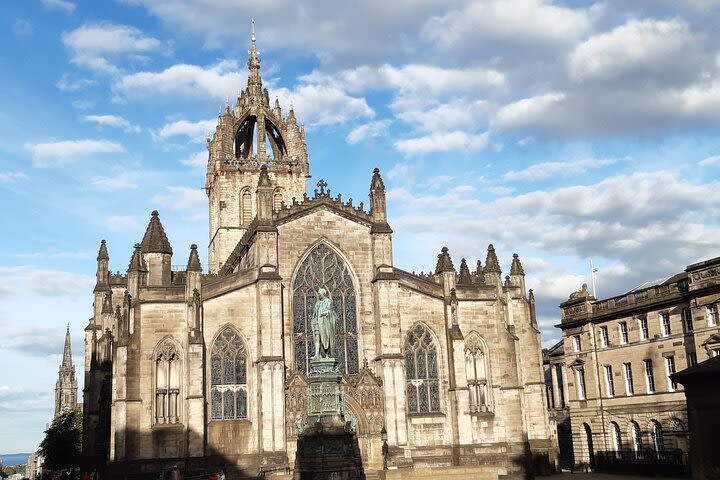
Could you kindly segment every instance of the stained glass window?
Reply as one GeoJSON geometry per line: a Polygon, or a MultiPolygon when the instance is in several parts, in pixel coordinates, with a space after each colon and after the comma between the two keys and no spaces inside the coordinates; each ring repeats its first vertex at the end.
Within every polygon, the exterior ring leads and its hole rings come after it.
{"type": "Polygon", "coordinates": [[[413,413],[440,412],[440,399],[437,364],[437,352],[435,343],[429,330],[419,323],[408,334],[405,346],[405,363],[407,386],[407,394],[408,412],[413,413]]]}
{"type": "Polygon", "coordinates": [[[247,354],[245,346],[238,334],[230,327],[226,327],[218,336],[213,346],[211,356],[211,418],[215,420],[247,418],[247,354]]]}
{"type": "Polygon", "coordinates": [[[356,295],[348,266],[335,252],[326,245],[321,243],[313,249],[300,266],[294,282],[293,291],[293,316],[294,352],[296,368],[307,373],[309,369],[309,360],[314,354],[314,342],[310,323],[312,318],[317,297],[317,291],[321,288],[325,288],[333,302],[333,306],[337,315],[337,320],[335,341],[336,357],[341,372],[352,374],[359,372],[359,359],[357,338],[356,295]]]}

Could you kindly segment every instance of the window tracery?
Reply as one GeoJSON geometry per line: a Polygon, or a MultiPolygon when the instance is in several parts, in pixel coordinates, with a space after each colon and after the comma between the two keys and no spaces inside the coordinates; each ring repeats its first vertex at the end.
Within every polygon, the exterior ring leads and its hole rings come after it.
{"type": "Polygon", "coordinates": [[[340,256],[324,243],[319,243],[309,254],[300,266],[295,277],[293,289],[293,328],[295,365],[298,370],[308,373],[309,361],[314,352],[314,341],[310,325],[319,289],[324,287],[332,301],[337,317],[335,341],[335,357],[338,362],[340,371],[349,374],[356,374],[359,370],[356,306],[356,295],[349,268],[340,256]]]}
{"type": "Polygon", "coordinates": [[[181,357],[178,349],[175,343],[169,339],[165,339],[156,350],[154,358],[155,378],[155,423],[160,424],[176,424],[180,422],[180,407],[179,403],[180,393],[180,379],[181,357]]]}
{"type": "Polygon", "coordinates": [[[233,328],[228,326],[223,329],[215,341],[212,350],[210,362],[211,372],[211,420],[217,420],[243,419],[247,417],[247,351],[243,341],[233,328]]]}
{"type": "Polygon", "coordinates": [[[404,357],[406,378],[406,392],[408,409],[408,413],[425,413],[440,412],[440,403],[437,348],[431,333],[424,325],[418,324],[407,334],[404,357]]]}

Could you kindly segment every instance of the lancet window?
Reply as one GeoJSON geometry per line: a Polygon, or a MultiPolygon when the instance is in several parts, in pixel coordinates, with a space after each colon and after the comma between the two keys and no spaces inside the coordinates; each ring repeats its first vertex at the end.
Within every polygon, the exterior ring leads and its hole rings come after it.
{"type": "Polygon", "coordinates": [[[182,362],[178,347],[172,340],[166,338],[158,347],[154,356],[155,400],[154,411],[155,409],[155,423],[160,424],[176,424],[180,422],[180,388],[181,368],[182,362]]]}
{"type": "Polygon", "coordinates": [[[220,420],[242,419],[247,418],[248,407],[247,396],[247,350],[243,341],[234,329],[228,326],[221,331],[214,343],[211,354],[211,420],[220,420]]]}
{"type": "Polygon", "coordinates": [[[470,412],[481,412],[488,411],[490,404],[489,399],[487,365],[487,355],[480,337],[477,333],[473,332],[466,337],[465,344],[465,354],[466,376],[470,397],[470,412]]]}
{"type": "Polygon", "coordinates": [[[430,331],[423,324],[418,324],[407,334],[404,357],[406,377],[406,392],[408,409],[408,413],[431,413],[440,411],[440,396],[439,391],[437,347],[430,331]]]}
{"type": "Polygon", "coordinates": [[[321,243],[312,249],[300,266],[296,274],[293,287],[293,327],[295,367],[308,374],[310,358],[314,355],[314,341],[311,324],[319,289],[324,288],[327,292],[336,314],[337,320],[335,331],[334,356],[338,362],[340,371],[349,374],[356,374],[359,370],[357,328],[356,295],[349,266],[325,243],[321,243]]]}
{"type": "Polygon", "coordinates": [[[253,218],[252,211],[252,195],[249,189],[247,188],[241,192],[241,224],[245,226],[249,225],[253,218]]]}

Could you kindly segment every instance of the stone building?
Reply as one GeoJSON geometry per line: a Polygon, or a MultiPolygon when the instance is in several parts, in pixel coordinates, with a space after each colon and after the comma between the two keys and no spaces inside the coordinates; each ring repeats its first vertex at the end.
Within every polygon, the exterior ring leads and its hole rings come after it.
{"type": "Polygon", "coordinates": [[[59,372],[55,390],[55,408],[54,415],[55,417],[67,411],[75,409],[78,405],[77,399],[78,385],[75,374],[75,368],[72,362],[71,345],[69,327],[68,325],[66,332],[62,362],[59,368],[59,372]]]}
{"type": "Polygon", "coordinates": [[[597,300],[589,293],[585,284],[560,306],[565,368],[563,382],[553,380],[553,388],[564,386],[571,419],[575,463],[592,464],[596,452],[626,450],[636,457],[651,454],[661,459],[666,451],[688,450],[687,413],[684,393],[681,386],[671,379],[669,375],[720,353],[720,323],[718,319],[718,304],[720,300],[720,257],[687,266],[684,271],[665,279],[645,283],[624,294],[609,299],[597,300]]]}
{"type": "Polygon", "coordinates": [[[548,412],[551,430],[555,443],[558,447],[557,464],[557,469],[572,469],[574,462],[571,422],[567,392],[567,382],[565,358],[563,342],[561,341],[547,349],[543,349],[543,364],[548,412]]]}
{"type": "Polygon", "coordinates": [[[104,240],[99,248],[93,315],[86,330],[84,410],[84,452],[89,462],[102,466],[107,460],[112,474],[154,472],[178,462],[187,471],[227,466],[245,475],[283,475],[294,463],[298,421],[306,412],[308,359],[313,355],[312,314],[319,288],[327,289],[337,315],[335,345],[345,392],[345,415],[356,429],[367,474],[383,469],[442,468],[466,478],[483,471],[489,478],[522,472],[528,461],[546,456],[551,450],[533,293],[526,290],[524,272],[517,254],[512,257],[510,272],[504,279],[492,244],[473,273],[463,258],[457,271],[446,247],[441,249],[433,274],[414,274],[393,266],[392,233],[386,214],[386,190],[378,168],[370,179],[369,208],[332,194],[322,179],[309,197],[305,191],[309,168],[304,129],[298,125],[292,107],[285,116],[277,100],[272,105],[260,75],[260,62],[253,35],[247,84],[232,107],[227,104],[207,145],[209,153],[205,186],[209,203],[208,271],[204,273],[195,244],[185,251],[186,268],[171,269],[173,252],[157,212],[153,212],[142,240],[135,245],[126,273],[110,274],[108,248],[104,240]]]}

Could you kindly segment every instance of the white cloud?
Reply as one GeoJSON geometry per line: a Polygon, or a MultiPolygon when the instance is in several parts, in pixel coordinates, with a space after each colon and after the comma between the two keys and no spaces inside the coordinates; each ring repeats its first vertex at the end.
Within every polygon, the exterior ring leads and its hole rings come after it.
{"type": "Polygon", "coordinates": [[[151,198],[151,203],[175,211],[181,211],[188,220],[195,221],[203,221],[207,219],[207,195],[204,188],[192,188],[181,186],[167,186],[165,191],[156,195],[151,198]]]}
{"type": "Polygon", "coordinates": [[[419,153],[455,151],[478,150],[484,149],[488,144],[489,140],[489,136],[488,132],[477,134],[470,134],[460,131],[454,131],[443,133],[436,133],[425,136],[400,140],[394,143],[395,148],[407,155],[419,153]]]}
{"type": "Polygon", "coordinates": [[[42,269],[30,266],[19,266],[17,267],[0,267],[0,274],[10,290],[16,293],[30,292],[45,296],[72,296],[83,295],[94,286],[95,280],[93,276],[87,275],[80,275],[62,270],[42,269]]]}
{"type": "Polygon", "coordinates": [[[68,14],[73,13],[76,7],[76,4],[65,0],[41,0],[43,7],[49,10],[55,9],[57,10],[61,10],[68,14]]]}
{"type": "Polygon", "coordinates": [[[139,133],[141,130],[139,126],[132,125],[129,121],[119,116],[111,115],[85,115],[82,120],[110,127],[123,129],[126,132],[139,133]]]}
{"type": "Polygon", "coordinates": [[[77,91],[90,86],[96,85],[98,83],[96,81],[89,79],[82,79],[70,80],[70,74],[64,73],[61,77],[56,84],[57,88],[62,91],[72,92],[77,91]]]}
{"type": "Polygon", "coordinates": [[[703,166],[709,166],[720,165],[720,155],[715,155],[717,156],[711,156],[704,159],[698,162],[698,165],[703,166]]]}
{"type": "Polygon", "coordinates": [[[95,140],[85,139],[83,140],[67,140],[54,142],[34,143],[26,142],[24,148],[32,153],[34,167],[51,167],[74,162],[79,157],[85,157],[93,155],[125,152],[125,148],[121,144],[106,140],[95,140]]]}
{"type": "Polygon", "coordinates": [[[116,92],[129,98],[144,98],[152,96],[163,95],[194,97],[218,99],[224,100],[228,96],[233,97],[243,85],[246,78],[246,72],[240,71],[236,60],[225,60],[208,67],[185,64],[174,65],[160,72],[139,72],[122,76],[113,84],[113,88],[116,92]]]}
{"type": "Polygon", "coordinates": [[[346,137],[346,142],[350,144],[356,144],[362,141],[388,135],[388,129],[392,121],[388,119],[383,120],[373,121],[356,127],[350,131],[346,137]]]}
{"type": "Polygon", "coordinates": [[[21,180],[27,179],[29,177],[25,173],[17,171],[9,171],[7,172],[0,172],[0,183],[12,183],[21,180]]]}
{"type": "Polygon", "coordinates": [[[214,132],[217,123],[217,119],[210,119],[196,122],[192,122],[185,120],[180,120],[163,125],[158,132],[158,136],[162,138],[167,138],[175,136],[186,136],[196,143],[201,143],[205,141],[208,134],[214,132]]]}
{"type": "Polygon", "coordinates": [[[506,180],[517,181],[535,181],[544,180],[561,176],[567,177],[579,174],[591,169],[616,164],[619,160],[612,158],[589,158],[579,160],[564,162],[545,162],[532,165],[522,170],[516,171],[510,171],[504,174],[502,178],[506,180]]]}
{"type": "Polygon", "coordinates": [[[193,154],[189,157],[180,161],[184,165],[199,168],[203,168],[207,166],[208,160],[208,154],[205,150],[204,152],[198,152],[193,154]]]}
{"type": "Polygon", "coordinates": [[[652,79],[660,79],[674,71],[687,69],[689,57],[694,53],[693,45],[694,39],[687,22],[677,19],[665,20],[644,19],[646,20],[632,20],[610,31],[592,37],[577,46],[569,57],[569,72],[571,79],[577,82],[622,77],[624,82],[628,80],[626,73],[632,73],[636,78],[641,78],[645,81],[652,79]]]}
{"type": "Polygon", "coordinates": [[[109,23],[84,24],[73,31],[62,33],[63,44],[74,52],[71,60],[74,64],[104,73],[113,74],[118,74],[121,70],[107,59],[111,56],[115,58],[119,55],[144,53],[161,50],[162,44],[158,39],[147,36],[137,28],[124,25],[117,25],[109,23]]]}
{"type": "Polygon", "coordinates": [[[358,98],[348,95],[344,90],[333,85],[311,84],[297,85],[294,89],[280,88],[273,91],[273,95],[277,97],[283,105],[293,104],[297,116],[303,119],[306,125],[317,126],[341,123],[360,118],[372,118],[375,113],[369,106],[364,98],[358,98]]]}
{"type": "Polygon", "coordinates": [[[433,17],[425,23],[422,29],[423,36],[434,41],[443,49],[452,50],[481,46],[489,43],[494,46],[498,42],[509,43],[515,42],[532,48],[544,45],[567,44],[575,41],[589,29],[588,11],[581,9],[574,9],[554,5],[542,0],[488,0],[481,2],[472,2],[442,16],[433,17]]]}
{"type": "Polygon", "coordinates": [[[509,128],[515,128],[534,124],[544,118],[548,111],[559,103],[563,102],[566,98],[565,93],[550,93],[522,99],[504,106],[498,110],[495,117],[494,124],[500,127],[509,128]]]}

